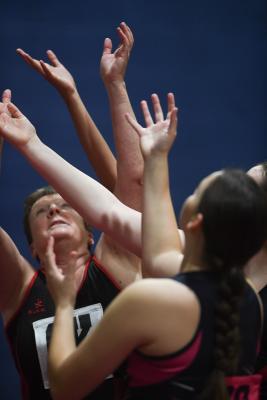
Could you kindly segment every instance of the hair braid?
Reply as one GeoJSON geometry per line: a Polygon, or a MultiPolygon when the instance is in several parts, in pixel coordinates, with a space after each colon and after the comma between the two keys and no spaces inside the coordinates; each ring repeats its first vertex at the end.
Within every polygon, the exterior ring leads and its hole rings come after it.
{"type": "Polygon", "coordinates": [[[220,281],[218,291],[218,297],[215,306],[215,335],[214,358],[214,369],[209,378],[206,386],[200,398],[202,400],[206,399],[223,400],[228,400],[229,396],[225,382],[225,376],[235,374],[238,369],[238,365],[240,357],[240,331],[239,326],[240,312],[240,308],[245,285],[245,279],[241,269],[237,267],[228,268],[223,267],[219,267],[219,271],[220,281]]]}

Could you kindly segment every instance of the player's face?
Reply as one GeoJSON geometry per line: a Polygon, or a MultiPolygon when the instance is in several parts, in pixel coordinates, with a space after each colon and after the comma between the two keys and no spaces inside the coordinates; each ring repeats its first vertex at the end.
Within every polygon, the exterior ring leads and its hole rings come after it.
{"type": "Polygon", "coordinates": [[[52,235],[56,241],[63,240],[73,240],[77,244],[85,241],[86,246],[88,243],[88,233],[86,229],[82,217],[58,194],[53,194],[51,195],[47,195],[42,197],[35,202],[31,210],[29,217],[29,222],[33,240],[32,241],[32,246],[37,254],[46,248],[48,237],[52,235]]]}

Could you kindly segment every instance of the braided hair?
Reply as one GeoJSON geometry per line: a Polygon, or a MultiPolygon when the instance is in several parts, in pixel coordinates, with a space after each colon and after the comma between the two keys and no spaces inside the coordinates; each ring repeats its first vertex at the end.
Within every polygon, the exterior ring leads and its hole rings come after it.
{"type": "Polygon", "coordinates": [[[243,268],[246,262],[260,249],[267,237],[267,217],[266,196],[260,187],[245,172],[238,170],[226,170],[213,181],[205,191],[200,200],[198,211],[203,214],[203,230],[205,241],[204,260],[209,269],[215,271],[218,277],[218,297],[215,306],[215,319],[214,368],[208,380],[206,387],[200,396],[201,400],[208,399],[225,400],[230,398],[225,384],[225,376],[237,374],[240,355],[240,347],[241,338],[239,328],[240,309],[245,285],[245,279],[243,273],[243,268]]]}

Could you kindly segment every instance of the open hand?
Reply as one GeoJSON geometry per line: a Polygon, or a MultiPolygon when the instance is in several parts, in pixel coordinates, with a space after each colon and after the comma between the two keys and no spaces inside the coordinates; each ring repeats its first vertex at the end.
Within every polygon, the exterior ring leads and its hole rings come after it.
{"type": "Polygon", "coordinates": [[[131,50],[133,46],[134,40],[133,35],[130,29],[125,22],[122,22],[117,29],[118,34],[120,39],[120,43],[116,50],[112,54],[112,42],[110,38],[106,38],[104,42],[104,47],[102,56],[100,64],[100,73],[103,80],[105,84],[116,81],[124,81],[124,78],[131,50]]]}
{"type": "Polygon", "coordinates": [[[77,291],[78,290],[75,278],[75,266],[77,257],[74,251],[70,253],[69,257],[69,261],[68,265],[64,265],[64,270],[59,268],[56,263],[56,259],[54,249],[54,239],[51,235],[48,240],[47,248],[45,256],[45,264],[44,264],[46,273],[47,285],[51,295],[56,305],[67,305],[74,306],[76,297],[77,291]]]}
{"type": "Polygon", "coordinates": [[[33,137],[37,136],[34,126],[30,122],[20,111],[13,103],[9,102],[6,105],[8,112],[2,111],[0,115],[0,135],[9,142],[17,147],[21,147],[27,144],[33,137]]]}
{"type": "MultiPolygon", "coordinates": [[[[11,101],[11,93],[10,89],[5,89],[2,95],[2,102],[0,102],[0,115],[3,113],[10,115],[9,111],[7,107],[7,106],[11,101]]],[[[1,135],[0,140],[0,157],[1,157],[3,146],[3,138],[1,135]]]]}
{"type": "Polygon", "coordinates": [[[6,113],[10,115],[9,111],[8,110],[7,106],[11,101],[11,90],[9,89],[5,89],[2,95],[2,102],[0,102],[0,114],[2,113],[6,113]]]}
{"type": "Polygon", "coordinates": [[[75,91],[76,87],[73,77],[70,73],[59,60],[56,55],[52,50],[47,50],[47,54],[50,64],[46,63],[42,60],[38,60],[33,58],[27,53],[21,49],[17,49],[17,53],[20,55],[23,60],[33,68],[55,87],[62,95],[66,95],[75,91]]]}
{"type": "Polygon", "coordinates": [[[168,153],[176,136],[177,124],[177,109],[175,106],[174,94],[170,93],[168,95],[168,112],[165,120],[159,99],[156,94],[152,94],[151,98],[153,106],[155,118],[155,122],[153,121],[146,101],[141,101],[141,108],[145,119],[146,127],[142,127],[136,120],[132,118],[130,114],[126,114],[125,116],[128,122],[140,137],[140,146],[144,159],[152,154],[161,153],[168,153]]]}

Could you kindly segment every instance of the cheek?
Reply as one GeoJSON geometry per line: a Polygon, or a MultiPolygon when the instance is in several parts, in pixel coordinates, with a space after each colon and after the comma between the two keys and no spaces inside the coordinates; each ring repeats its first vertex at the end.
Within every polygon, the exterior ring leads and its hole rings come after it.
{"type": "Polygon", "coordinates": [[[193,195],[189,197],[188,197],[186,201],[184,203],[181,210],[180,215],[179,221],[179,225],[182,230],[185,230],[186,225],[190,220],[192,216],[195,211],[195,204],[194,197],[193,195]]]}
{"type": "Polygon", "coordinates": [[[47,227],[46,226],[46,220],[40,217],[38,218],[37,218],[32,221],[31,220],[30,226],[32,237],[38,240],[39,237],[42,237],[47,227]]]}

